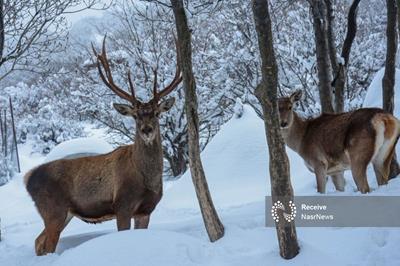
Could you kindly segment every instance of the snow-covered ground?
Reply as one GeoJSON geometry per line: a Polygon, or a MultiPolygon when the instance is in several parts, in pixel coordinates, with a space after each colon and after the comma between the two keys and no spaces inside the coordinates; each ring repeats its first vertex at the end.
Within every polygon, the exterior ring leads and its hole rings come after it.
{"type": "MultiPolygon", "coordinates": [[[[244,106],[244,115],[240,118],[233,117],[221,130],[202,153],[203,161],[213,199],[226,229],[225,237],[214,243],[210,243],[205,231],[189,173],[168,186],[161,202],[152,216],[149,230],[134,230],[116,233],[115,221],[92,226],[74,218],[62,234],[56,254],[36,258],[34,251],[34,240],[42,229],[42,222],[32,202],[24,188],[21,175],[0,188],[0,211],[2,234],[3,239],[0,243],[0,265],[66,265],[249,265],[400,265],[399,245],[400,241],[400,229],[370,228],[297,228],[301,251],[297,257],[287,262],[280,258],[275,229],[264,227],[265,214],[264,205],[264,196],[270,193],[268,170],[268,156],[263,123],[249,106],[244,106]]],[[[306,169],[300,157],[288,149],[291,166],[292,183],[296,195],[317,195],[314,175],[306,169]]],[[[400,178],[392,179],[388,185],[378,188],[371,167],[368,171],[369,182],[373,190],[370,194],[400,195],[400,178]]],[[[21,157],[23,172],[41,163],[45,158],[30,154],[29,145],[21,147],[21,157]]],[[[364,105],[369,106],[379,104],[381,90],[379,72],[372,84],[364,105]]],[[[328,183],[328,194],[353,195],[358,194],[350,173],[346,173],[347,187],[343,193],[335,192],[332,183],[328,183]]],[[[396,115],[400,117],[400,107],[397,103],[396,115]]],[[[396,150],[400,155],[399,145],[396,150]]]]}
{"type": "Polygon", "coordinates": [[[78,138],[63,142],[58,145],[51,150],[44,160],[45,163],[56,160],[64,158],[69,158],[87,156],[99,154],[104,154],[112,151],[113,147],[105,141],[99,138],[95,137],[88,137],[84,138],[78,138]]]}

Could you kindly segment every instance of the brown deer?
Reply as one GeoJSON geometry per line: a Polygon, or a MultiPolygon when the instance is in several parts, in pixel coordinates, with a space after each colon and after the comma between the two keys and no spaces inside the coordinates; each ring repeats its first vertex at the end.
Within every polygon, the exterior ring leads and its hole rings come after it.
{"type": "Polygon", "coordinates": [[[316,175],[318,192],[325,193],[327,175],[331,176],[336,189],[343,192],[345,184],[343,174],[345,170],[350,169],[358,189],[362,194],[370,191],[366,174],[367,165],[372,162],[378,185],[388,184],[389,168],[400,133],[400,121],[390,114],[379,108],[364,108],[349,112],[337,114],[323,114],[316,118],[310,119],[301,119],[293,109],[295,103],[301,99],[302,91],[296,91],[291,96],[278,99],[278,103],[281,131],[286,144],[303,158],[307,167],[316,175]]]}
{"type": "Polygon", "coordinates": [[[134,218],[135,229],[146,229],[149,223],[150,215],[162,197],[163,156],[160,133],[159,118],[160,113],[167,111],[173,106],[175,99],[171,98],[161,102],[159,101],[174,90],[182,80],[180,68],[178,61],[174,79],[169,85],[159,92],[157,90],[157,71],[154,71],[153,97],[147,104],[140,101],[135,97],[134,86],[129,72],[128,77],[131,95],[119,87],[114,83],[110,66],[107,58],[104,37],[101,55],[98,54],[92,44],[93,51],[97,59],[97,65],[100,76],[105,85],[121,98],[128,101],[131,105],[121,104],[114,104],[114,108],[123,115],[133,117],[136,122],[136,138],[134,144],[120,147],[110,153],[103,155],[73,159],[64,159],[44,164],[32,170],[24,176],[27,190],[31,196],[44,222],[45,228],[35,241],[36,255],[42,255],[55,252],[60,234],[74,215],[87,223],[98,223],[116,218],[118,230],[126,230],[131,228],[131,219],[134,218]]]}

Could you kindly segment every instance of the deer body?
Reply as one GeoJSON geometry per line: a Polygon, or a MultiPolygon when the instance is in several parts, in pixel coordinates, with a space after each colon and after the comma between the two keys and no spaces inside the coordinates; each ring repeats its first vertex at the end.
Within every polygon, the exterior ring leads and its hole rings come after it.
{"type": "Polygon", "coordinates": [[[379,108],[366,108],[339,114],[325,114],[313,119],[302,119],[292,110],[292,106],[302,96],[296,91],[292,96],[279,99],[279,108],[282,135],[287,145],[301,156],[310,170],[316,174],[318,192],[324,193],[327,175],[331,176],[337,190],[344,191],[344,182],[343,171],[350,169],[358,189],[363,193],[369,192],[369,187],[366,176],[367,165],[371,162],[373,164],[377,180],[379,185],[387,184],[389,177],[389,169],[396,144],[400,134],[400,122],[395,117],[379,108]]]}
{"type": "Polygon", "coordinates": [[[170,93],[182,80],[179,66],[173,82],[161,91],[157,91],[157,78],[155,77],[153,92],[154,96],[149,102],[144,103],[135,98],[133,84],[129,75],[129,86],[132,94],[129,94],[114,84],[105,50],[105,40],[104,38],[102,55],[94,50],[97,60],[100,76],[105,84],[120,97],[130,102],[130,104],[114,104],[114,108],[122,115],[134,117],[136,124],[135,142],[131,145],[123,146],[108,154],[74,159],[64,159],[44,164],[32,170],[25,175],[25,182],[27,190],[31,196],[44,222],[45,228],[36,240],[35,247],[37,255],[43,255],[55,251],[61,232],[74,216],[90,223],[98,223],[116,218],[118,230],[126,230],[131,228],[131,219],[134,218],[135,224],[135,229],[144,229],[148,227],[150,216],[152,212],[156,207],[162,196],[163,155],[160,131],[159,116],[162,112],[166,112],[173,106],[175,99],[171,98],[160,102],[161,98],[170,93]]]}
{"type": "Polygon", "coordinates": [[[162,197],[162,157],[161,142],[154,143],[150,148],[144,147],[144,142],[139,139],[133,145],[123,146],[108,154],[96,156],[65,160],[59,160],[42,165],[32,171],[27,175],[25,180],[27,189],[35,202],[47,206],[52,206],[51,197],[41,197],[50,189],[59,202],[54,208],[68,209],[68,214],[78,217],[87,222],[96,223],[101,222],[115,218],[119,203],[129,202],[130,206],[131,217],[139,215],[149,215],[162,197]],[[142,148],[144,152],[136,152],[142,148]]]}

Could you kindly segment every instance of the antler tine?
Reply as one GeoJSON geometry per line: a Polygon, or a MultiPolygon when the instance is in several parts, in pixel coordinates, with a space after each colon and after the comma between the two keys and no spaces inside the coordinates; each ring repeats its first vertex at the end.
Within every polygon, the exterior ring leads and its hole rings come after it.
{"type": "Polygon", "coordinates": [[[134,104],[137,101],[135,97],[134,91],[133,84],[131,80],[130,74],[128,75],[129,83],[132,95],[131,95],[119,87],[114,83],[111,70],[109,64],[106,51],[105,45],[106,35],[103,40],[102,46],[102,50],[101,54],[98,54],[92,42],[92,48],[97,60],[97,66],[99,73],[100,76],[102,80],[108,88],[109,88],[116,94],[120,97],[134,104]]]}
{"type": "Polygon", "coordinates": [[[179,85],[183,78],[182,79],[180,64],[180,54],[178,42],[174,35],[175,44],[176,48],[177,58],[176,72],[173,80],[170,84],[157,94],[157,96],[160,100],[163,96],[164,97],[170,93],[179,85]]]}
{"type": "Polygon", "coordinates": [[[157,89],[157,70],[158,66],[157,68],[153,69],[154,78],[153,89],[153,95],[155,98],[158,94],[157,89]]]}
{"type": "Polygon", "coordinates": [[[135,102],[136,101],[135,92],[135,90],[134,92],[135,88],[133,84],[133,82],[131,78],[131,72],[129,68],[128,73],[128,77],[129,87],[131,92],[132,98],[135,102]]]}

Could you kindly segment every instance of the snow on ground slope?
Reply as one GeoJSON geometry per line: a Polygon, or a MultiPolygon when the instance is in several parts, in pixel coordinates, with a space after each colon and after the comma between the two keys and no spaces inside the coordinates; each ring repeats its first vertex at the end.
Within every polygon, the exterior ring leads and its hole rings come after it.
{"type": "MultiPolygon", "coordinates": [[[[0,265],[38,265],[42,266],[53,265],[119,265],[306,265],[400,265],[400,254],[397,247],[400,242],[400,229],[368,228],[297,228],[298,236],[302,251],[294,260],[286,261],[280,258],[275,229],[264,227],[264,196],[270,193],[268,170],[268,157],[263,124],[250,107],[245,106],[243,118],[232,118],[221,130],[207,147],[202,156],[210,188],[220,216],[226,228],[225,237],[215,243],[209,242],[205,231],[189,173],[185,174],[181,180],[174,182],[170,189],[165,191],[163,199],[152,216],[150,230],[134,230],[123,232],[116,232],[115,220],[93,226],[74,218],[63,233],[55,254],[37,258],[34,254],[34,240],[43,228],[42,222],[23,186],[22,177],[17,177],[8,184],[0,188],[0,212],[3,240],[0,244],[0,265]]],[[[297,195],[316,195],[315,176],[306,170],[301,159],[289,149],[293,187],[297,195]]],[[[400,177],[390,181],[389,185],[377,188],[372,168],[367,172],[373,190],[372,194],[400,195],[400,177]]],[[[28,146],[22,146],[21,151],[22,165],[25,171],[41,162],[43,158],[30,155],[28,146]]],[[[329,194],[340,195],[354,195],[355,186],[350,174],[346,173],[347,184],[345,193],[334,192],[333,185],[329,183],[329,194]]]]}
{"type": "Polygon", "coordinates": [[[53,148],[45,158],[44,162],[48,162],[64,158],[78,157],[80,155],[87,155],[104,154],[112,151],[113,147],[105,141],[96,137],[89,137],[85,138],[78,138],[63,142],[53,148]]]}
{"type": "MultiPolygon", "coordinates": [[[[268,169],[268,153],[263,121],[259,119],[253,109],[249,106],[244,106],[244,112],[241,118],[234,117],[226,124],[221,128],[219,132],[212,140],[202,153],[202,159],[208,182],[215,205],[221,208],[245,204],[256,201],[260,201],[269,191],[269,181],[266,177],[268,169]]],[[[162,203],[169,208],[198,208],[197,202],[191,200],[196,197],[189,170],[174,185],[166,194],[162,203]]],[[[288,151],[290,156],[296,158],[292,167],[293,172],[296,172],[296,188],[300,188],[313,181],[304,165],[292,151],[288,151]]]]}

